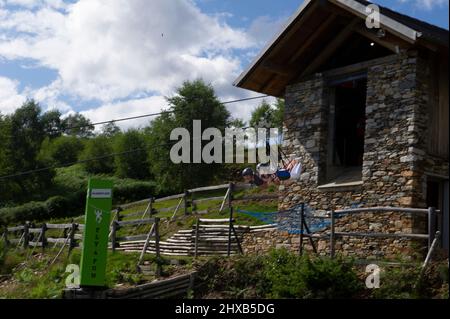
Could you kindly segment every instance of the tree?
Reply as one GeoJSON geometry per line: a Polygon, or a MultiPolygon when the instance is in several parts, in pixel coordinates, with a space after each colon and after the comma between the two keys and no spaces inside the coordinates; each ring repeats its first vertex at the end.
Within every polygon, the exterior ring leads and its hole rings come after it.
{"type": "Polygon", "coordinates": [[[97,136],[99,137],[92,138],[86,141],[85,148],[81,156],[81,160],[88,160],[83,165],[85,169],[88,173],[95,174],[109,174],[113,172],[114,168],[114,157],[109,155],[113,153],[113,148],[109,139],[104,136],[97,136]],[[97,158],[95,160],[89,160],[89,159],[97,158]]]}
{"type": "MultiPolygon", "coordinates": [[[[45,123],[43,120],[40,106],[34,100],[29,100],[12,114],[3,118],[1,131],[2,139],[2,154],[1,162],[2,170],[8,174],[13,174],[40,169],[46,167],[47,163],[38,159],[42,142],[46,136],[45,123]]],[[[3,199],[17,200],[32,193],[36,190],[50,186],[55,170],[47,169],[39,172],[17,176],[9,180],[8,185],[8,191],[2,194],[3,199]]]]}
{"type": "Polygon", "coordinates": [[[48,138],[44,141],[42,145],[40,154],[40,158],[45,161],[50,161],[55,164],[59,165],[63,165],[77,161],[79,156],[83,150],[84,146],[83,142],[79,138],[72,136],[61,136],[52,140],[48,138]]]}
{"type": "Polygon", "coordinates": [[[121,132],[120,128],[113,122],[110,122],[102,126],[102,135],[106,136],[107,137],[112,137],[116,135],[121,132]]]}
{"type": "Polygon", "coordinates": [[[144,179],[148,178],[150,174],[147,152],[147,145],[142,133],[137,130],[133,129],[117,136],[114,149],[116,153],[123,153],[135,150],[142,150],[135,152],[116,156],[115,159],[116,175],[123,178],[144,179]]]}
{"type": "MultiPolygon", "coordinates": [[[[175,164],[170,161],[170,149],[175,142],[170,143],[170,134],[173,129],[178,127],[187,129],[192,137],[193,135],[193,120],[201,120],[201,124],[203,129],[212,127],[220,130],[223,135],[225,128],[229,124],[230,114],[221,102],[217,98],[211,85],[206,84],[201,80],[189,82],[184,82],[182,86],[177,89],[177,95],[167,99],[173,114],[169,114],[165,113],[151,123],[151,127],[148,128],[150,148],[149,157],[151,165],[151,170],[161,188],[175,191],[207,184],[214,180],[217,173],[220,168],[220,164],[213,163],[209,164],[202,163],[198,164],[175,164]]],[[[202,147],[210,142],[208,141],[202,141],[202,147]]],[[[190,156],[192,161],[193,155],[192,147],[190,156]]]]}
{"type": "Polygon", "coordinates": [[[275,105],[270,105],[267,101],[263,100],[261,104],[252,112],[250,122],[250,127],[261,128],[282,128],[283,124],[284,110],[284,100],[278,98],[275,105]]]}
{"type": "Polygon", "coordinates": [[[91,121],[79,113],[75,114],[71,115],[64,119],[63,124],[65,129],[65,133],[68,135],[80,137],[84,138],[91,137],[95,134],[93,132],[95,128],[92,124],[91,121]]]}
{"type": "Polygon", "coordinates": [[[41,120],[44,128],[45,134],[51,138],[55,138],[61,136],[63,132],[64,126],[64,122],[61,118],[61,112],[57,110],[53,110],[47,112],[42,115],[41,120]]]}

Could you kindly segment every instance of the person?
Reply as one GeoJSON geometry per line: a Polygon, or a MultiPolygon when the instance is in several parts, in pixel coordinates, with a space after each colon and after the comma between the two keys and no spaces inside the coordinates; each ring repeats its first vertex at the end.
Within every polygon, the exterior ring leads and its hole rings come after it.
{"type": "Polygon", "coordinates": [[[242,177],[243,177],[245,181],[256,186],[261,186],[265,184],[265,181],[258,176],[251,168],[245,168],[242,173],[242,177]]]}

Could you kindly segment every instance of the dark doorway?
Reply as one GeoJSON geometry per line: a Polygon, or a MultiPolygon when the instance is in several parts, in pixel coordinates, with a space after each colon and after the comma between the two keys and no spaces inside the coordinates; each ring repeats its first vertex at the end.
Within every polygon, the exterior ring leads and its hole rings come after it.
{"type": "Polygon", "coordinates": [[[354,80],[340,83],[335,86],[335,120],[333,164],[344,168],[353,167],[362,167],[364,148],[365,122],[366,122],[365,115],[366,102],[367,82],[366,78],[354,80]]]}
{"type": "Polygon", "coordinates": [[[427,207],[434,207],[442,212],[436,216],[435,225],[437,226],[437,230],[441,230],[441,239],[442,247],[448,251],[449,242],[449,181],[429,178],[427,182],[427,186],[426,201],[427,207]]]}

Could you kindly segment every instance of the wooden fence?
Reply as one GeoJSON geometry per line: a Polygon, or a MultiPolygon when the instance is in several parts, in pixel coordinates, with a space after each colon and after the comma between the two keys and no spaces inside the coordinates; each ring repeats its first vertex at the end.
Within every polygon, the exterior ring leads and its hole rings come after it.
{"type": "Polygon", "coordinates": [[[65,299],[150,299],[175,298],[187,298],[190,291],[193,291],[195,287],[195,280],[198,272],[193,272],[188,274],[178,276],[171,278],[137,286],[126,289],[111,289],[103,291],[76,289],[65,289],[63,297],[65,299]]]}
{"type": "Polygon", "coordinates": [[[327,216],[315,216],[314,218],[330,219],[330,229],[329,234],[312,234],[307,227],[308,227],[305,222],[304,204],[301,205],[300,220],[300,254],[302,253],[303,247],[303,241],[304,237],[308,237],[315,252],[316,250],[313,239],[329,239],[330,257],[335,258],[335,245],[338,238],[348,237],[361,238],[396,238],[419,239],[428,240],[428,250],[430,250],[436,234],[436,215],[441,212],[432,207],[427,209],[413,208],[389,207],[379,207],[357,208],[337,210],[332,210],[327,213],[327,216]],[[400,213],[412,215],[428,215],[428,229],[427,233],[392,233],[370,232],[337,232],[335,229],[337,215],[347,214],[378,213],[382,213],[383,212],[400,213]]]}

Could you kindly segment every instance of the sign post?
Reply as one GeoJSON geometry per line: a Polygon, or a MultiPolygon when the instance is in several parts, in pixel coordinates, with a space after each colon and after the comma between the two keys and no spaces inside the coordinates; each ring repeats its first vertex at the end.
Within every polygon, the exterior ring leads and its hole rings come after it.
{"type": "Polygon", "coordinates": [[[109,231],[112,203],[112,182],[93,179],[89,180],[88,188],[85,215],[85,226],[83,240],[83,246],[80,271],[81,276],[80,283],[80,287],[96,287],[100,288],[105,286],[105,278],[109,231]]]}

